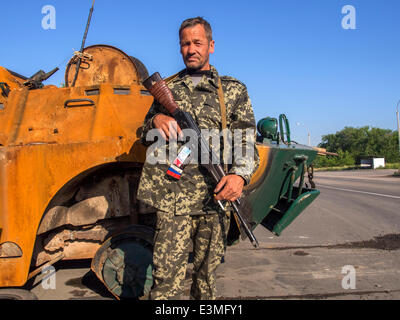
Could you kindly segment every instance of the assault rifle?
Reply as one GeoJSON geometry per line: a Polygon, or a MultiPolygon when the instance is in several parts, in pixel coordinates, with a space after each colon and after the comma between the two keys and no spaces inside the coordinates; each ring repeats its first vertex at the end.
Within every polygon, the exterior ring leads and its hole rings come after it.
{"type": "MultiPolygon", "coordinates": [[[[142,83],[146,88],[160,104],[164,106],[167,110],[177,122],[181,129],[193,129],[198,138],[200,151],[209,153],[209,159],[216,159],[211,148],[209,146],[197,125],[189,113],[181,110],[176,103],[171,92],[166,83],[161,77],[158,72],[156,72],[142,83]]],[[[240,198],[230,203],[234,211],[235,218],[239,225],[239,230],[241,233],[243,238],[244,236],[242,232],[247,236],[255,248],[259,246],[258,242],[243,216],[240,207],[240,198]]],[[[221,164],[212,164],[209,160],[207,164],[201,164],[209,171],[216,184],[226,175],[221,164]]],[[[219,200],[219,204],[222,208],[223,206],[219,200]]]]}

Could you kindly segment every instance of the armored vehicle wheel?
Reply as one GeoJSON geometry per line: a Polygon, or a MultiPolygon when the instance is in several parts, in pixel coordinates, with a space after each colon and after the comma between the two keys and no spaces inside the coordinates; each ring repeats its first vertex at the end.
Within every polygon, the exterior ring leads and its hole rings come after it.
{"type": "Polygon", "coordinates": [[[0,300],[38,300],[37,296],[33,293],[27,290],[21,289],[0,289],[0,300]]]}
{"type": "Polygon", "coordinates": [[[153,283],[152,273],[153,267],[152,263],[153,241],[154,230],[148,227],[139,225],[132,225],[123,232],[110,238],[100,247],[92,261],[92,270],[114,296],[118,299],[138,299],[148,296],[153,283]]]}

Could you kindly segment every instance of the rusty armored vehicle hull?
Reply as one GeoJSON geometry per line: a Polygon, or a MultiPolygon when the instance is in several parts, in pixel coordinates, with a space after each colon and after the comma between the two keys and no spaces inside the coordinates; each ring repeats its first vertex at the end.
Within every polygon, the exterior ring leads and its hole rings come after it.
{"type": "MultiPolygon", "coordinates": [[[[21,287],[40,272],[41,268],[61,260],[92,259],[92,270],[116,297],[140,297],[146,295],[152,284],[151,272],[154,210],[137,201],[136,194],[139,179],[147,150],[139,141],[141,125],[154,99],[141,83],[149,75],[141,62],[114,47],[98,45],[84,49],[78,77],[74,76],[77,63],[76,57],[72,58],[67,67],[64,87],[46,86],[0,67],[0,288],[21,287]]],[[[283,116],[280,120],[281,132],[287,134],[286,140],[277,132],[278,120],[270,118],[263,119],[258,126],[260,133],[257,146],[262,162],[243,194],[242,205],[250,209],[252,230],[260,224],[278,236],[319,194],[312,184],[306,187],[304,178],[318,152],[312,148],[290,142],[288,122],[283,116]]],[[[240,235],[232,224],[230,232],[230,243],[235,243],[240,235]]]]}

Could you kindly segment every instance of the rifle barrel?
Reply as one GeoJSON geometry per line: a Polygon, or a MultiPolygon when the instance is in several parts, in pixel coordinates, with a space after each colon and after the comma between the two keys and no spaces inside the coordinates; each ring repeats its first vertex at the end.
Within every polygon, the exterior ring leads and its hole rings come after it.
{"type": "MultiPolygon", "coordinates": [[[[88,19],[84,34],[82,41],[80,53],[83,53],[85,46],[87,36],[94,8],[95,0],[93,0],[92,6],[90,10],[88,19]]],[[[82,60],[81,56],[79,56],[76,66],[76,70],[74,78],[71,86],[74,87],[76,82],[81,64],[82,60]]]]}
{"type": "Polygon", "coordinates": [[[93,0],[92,6],[90,10],[88,19],[85,31],[82,42],[81,47],[81,48],[80,52],[83,53],[83,49],[84,49],[87,36],[89,28],[91,21],[92,15],[93,13],[95,0],[93,0]]]}

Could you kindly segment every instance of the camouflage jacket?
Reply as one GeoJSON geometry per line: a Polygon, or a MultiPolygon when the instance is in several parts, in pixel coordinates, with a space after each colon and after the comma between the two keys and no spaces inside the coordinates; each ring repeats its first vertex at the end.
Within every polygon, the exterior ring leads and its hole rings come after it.
{"type": "MultiPolygon", "coordinates": [[[[194,214],[201,214],[217,211],[217,205],[213,200],[213,191],[216,185],[205,168],[197,164],[188,164],[184,169],[180,180],[170,179],[165,175],[170,165],[169,160],[164,164],[150,164],[147,160],[143,168],[138,190],[138,199],[160,210],[173,212],[177,215],[194,214]]],[[[181,109],[190,113],[200,129],[217,129],[219,133],[222,127],[219,101],[218,96],[218,74],[216,69],[211,65],[211,76],[207,77],[203,75],[201,81],[194,87],[191,77],[185,70],[181,71],[178,76],[169,82],[168,86],[171,90],[175,100],[181,109]]],[[[229,167],[229,173],[242,176],[247,184],[258,166],[259,160],[258,154],[255,144],[255,120],[250,100],[245,85],[232,77],[222,76],[221,79],[226,107],[227,125],[230,131],[237,129],[248,129],[252,132],[251,137],[242,143],[243,153],[250,146],[253,157],[246,160],[233,158],[229,167]]],[[[162,113],[169,115],[165,108],[155,101],[146,115],[141,136],[141,142],[146,145],[152,144],[146,140],[147,133],[153,128],[153,119],[157,114],[162,113]]]]}

